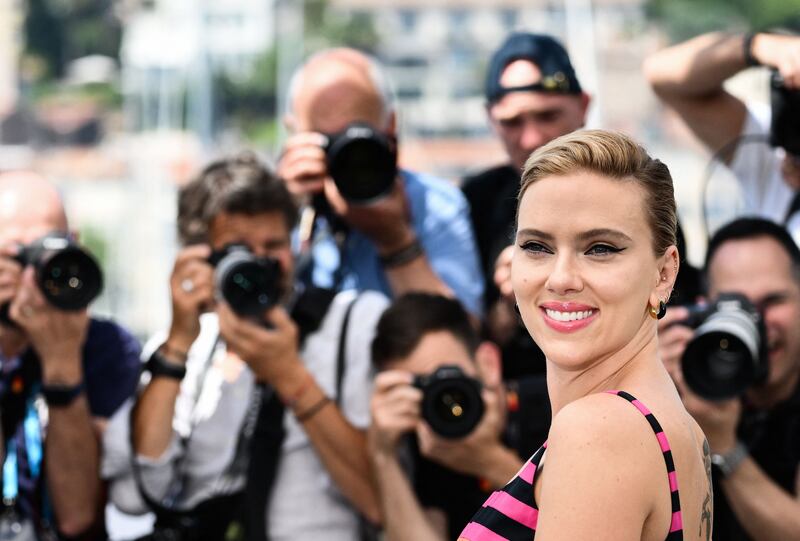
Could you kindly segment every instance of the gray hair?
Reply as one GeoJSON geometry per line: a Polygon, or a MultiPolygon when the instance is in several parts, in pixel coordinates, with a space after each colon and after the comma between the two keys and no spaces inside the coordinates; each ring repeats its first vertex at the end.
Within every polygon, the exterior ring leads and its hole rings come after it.
{"type": "MultiPolygon", "coordinates": [[[[360,51],[352,50],[363,56],[368,66],[367,75],[380,98],[382,106],[382,123],[387,124],[395,109],[395,94],[393,86],[385,70],[375,57],[360,51]]],[[[293,114],[293,104],[300,90],[304,71],[310,64],[341,49],[327,49],[313,54],[309,57],[293,72],[289,83],[286,104],[286,110],[287,114],[293,114]]]]}

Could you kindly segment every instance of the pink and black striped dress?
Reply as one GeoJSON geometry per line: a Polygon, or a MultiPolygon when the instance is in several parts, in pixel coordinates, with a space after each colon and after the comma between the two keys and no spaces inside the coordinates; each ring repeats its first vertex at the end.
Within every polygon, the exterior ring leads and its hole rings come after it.
{"type": "MultiPolygon", "coordinates": [[[[502,490],[496,491],[491,495],[465,528],[459,538],[469,541],[528,541],[534,538],[539,511],[534,500],[533,484],[547,445],[546,441],[541,448],[532,456],[522,469],[502,490]]],[[[672,516],[670,530],[665,541],[683,541],[683,535],[679,493],[676,473],[671,450],[666,435],[655,417],[648,408],[631,395],[623,391],[607,391],[629,401],[644,415],[654,432],[661,448],[666,466],[671,494],[672,516]]]]}

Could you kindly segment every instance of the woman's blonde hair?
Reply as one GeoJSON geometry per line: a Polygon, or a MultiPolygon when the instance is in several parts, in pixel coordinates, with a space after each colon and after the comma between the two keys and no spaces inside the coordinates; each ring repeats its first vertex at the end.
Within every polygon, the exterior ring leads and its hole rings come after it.
{"type": "Polygon", "coordinates": [[[670,246],[676,244],[677,213],[672,178],[666,165],[659,160],[652,158],[643,147],[622,133],[602,130],[581,130],[558,138],[539,148],[529,157],[524,166],[518,199],[517,216],[518,220],[520,202],[527,189],[534,183],[546,177],[561,176],[583,171],[625,181],[634,181],[644,188],[646,193],[645,208],[647,217],[653,236],[653,250],[658,257],[670,246]]]}

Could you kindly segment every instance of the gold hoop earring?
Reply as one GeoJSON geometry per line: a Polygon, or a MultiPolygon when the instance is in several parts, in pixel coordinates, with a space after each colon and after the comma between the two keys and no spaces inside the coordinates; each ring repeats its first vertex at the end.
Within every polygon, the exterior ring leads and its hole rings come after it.
{"type": "Polygon", "coordinates": [[[667,307],[666,306],[666,302],[663,300],[659,300],[658,306],[649,306],[649,315],[654,319],[662,319],[666,314],[667,307]]]}

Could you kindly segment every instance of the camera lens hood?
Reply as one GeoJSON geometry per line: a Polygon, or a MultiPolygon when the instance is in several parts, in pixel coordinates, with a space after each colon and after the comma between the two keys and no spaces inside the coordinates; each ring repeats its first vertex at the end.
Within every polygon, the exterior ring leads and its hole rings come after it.
{"type": "Polygon", "coordinates": [[[328,136],[328,143],[325,148],[328,172],[333,179],[339,191],[347,201],[357,204],[367,204],[381,199],[391,192],[397,173],[397,161],[396,146],[393,140],[366,123],[358,122],[350,124],[341,132],[328,136]]]}

